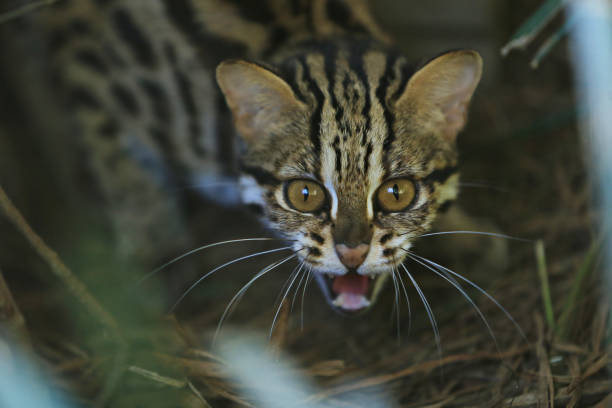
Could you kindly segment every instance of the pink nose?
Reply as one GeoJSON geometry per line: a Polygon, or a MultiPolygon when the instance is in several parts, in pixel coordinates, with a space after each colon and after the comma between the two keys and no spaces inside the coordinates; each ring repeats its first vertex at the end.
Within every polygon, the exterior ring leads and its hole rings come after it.
{"type": "Polygon", "coordinates": [[[369,250],[369,245],[362,243],[353,248],[348,246],[344,244],[337,244],[335,247],[337,253],[340,260],[346,267],[351,268],[356,268],[363,263],[366,257],[369,250]]]}

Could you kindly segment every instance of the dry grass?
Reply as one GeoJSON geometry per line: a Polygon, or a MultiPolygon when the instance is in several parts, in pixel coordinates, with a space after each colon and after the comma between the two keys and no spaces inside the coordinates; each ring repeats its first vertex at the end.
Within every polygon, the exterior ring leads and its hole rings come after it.
{"type": "MultiPolygon", "coordinates": [[[[512,262],[506,275],[490,277],[482,270],[469,277],[481,283],[511,313],[526,333],[527,341],[485,297],[473,292],[474,298],[488,318],[499,343],[499,350],[471,307],[456,293],[420,275],[441,327],[442,355],[437,354],[432,333],[422,309],[413,301],[413,324],[408,332],[405,308],[399,343],[390,313],[392,302],[388,299],[363,318],[349,319],[333,316],[312,290],[306,299],[306,324],[301,330],[299,314],[285,302],[267,353],[273,359],[296,361],[293,374],[316,384],[316,389],[306,396],[296,397],[296,404],[358,407],[365,398],[388,397],[402,407],[455,407],[606,406],[612,397],[612,380],[606,370],[612,368],[611,349],[606,340],[609,305],[605,294],[599,293],[601,246],[593,225],[597,212],[589,204],[589,190],[578,150],[578,139],[571,123],[553,127],[535,140],[514,137],[495,146],[476,131],[471,142],[477,155],[486,158],[467,168],[468,175],[504,155],[513,155],[514,171],[519,172],[508,177],[508,169],[499,169],[489,180],[498,177],[511,185],[509,194],[486,190],[464,195],[464,204],[500,209],[498,222],[513,235],[542,238],[535,257],[532,243],[512,243],[512,262]],[[542,148],[543,154],[530,153],[542,148]],[[509,221],[504,213],[514,214],[509,221]]],[[[60,331],[36,323],[31,334],[23,334],[23,324],[12,325],[22,338],[32,338],[34,352],[43,359],[41,365],[53,377],[52,388],[66,391],[83,403],[110,402],[110,406],[130,406],[138,401],[154,406],[196,406],[257,405],[248,386],[241,385],[233,378],[227,362],[210,349],[210,339],[227,301],[198,299],[195,303],[206,311],[185,309],[180,315],[114,328],[112,318],[83,286],[75,285],[75,277],[63,271],[62,284],[54,289],[40,288],[19,293],[27,315],[38,321],[46,309],[42,305],[72,293],[86,308],[85,314],[94,320],[86,332],[60,331]],[[117,336],[127,341],[129,353],[123,360],[117,360],[117,336]],[[110,374],[120,371],[122,381],[112,380],[110,374]]],[[[278,291],[280,281],[274,280],[259,286],[239,307],[231,323],[237,327],[267,331],[272,315],[270,290],[278,291]]],[[[475,116],[485,124],[510,113],[491,112],[491,106],[477,106],[475,116]]],[[[42,241],[30,239],[34,232],[22,225],[21,229],[39,254],[48,250],[42,241]]],[[[46,262],[53,271],[61,261],[53,257],[46,262]]],[[[54,321],[71,320],[70,314],[52,316],[54,321]]],[[[7,214],[13,221],[19,218],[14,209],[7,214]]],[[[4,315],[9,322],[20,315],[4,315]]]]}
{"type": "MultiPolygon", "coordinates": [[[[492,303],[476,291],[469,292],[488,318],[498,342],[498,348],[481,321],[461,295],[420,271],[416,274],[432,304],[440,327],[443,354],[437,355],[432,329],[414,295],[411,328],[403,305],[400,329],[394,326],[392,290],[370,313],[356,319],[332,315],[313,285],[306,295],[304,328],[301,324],[299,298],[291,311],[291,302],[285,302],[268,348],[260,352],[286,370],[282,363],[290,359],[295,364],[286,374],[314,383],[307,395],[295,396],[295,406],[368,407],[370,398],[393,400],[392,407],[612,407],[612,349],[610,341],[609,294],[602,293],[601,236],[597,221],[600,210],[591,204],[589,179],[582,157],[566,56],[558,50],[550,55],[537,72],[529,72],[526,61],[509,60],[501,83],[478,94],[469,125],[461,141],[465,181],[494,187],[465,189],[460,202],[473,213],[492,219],[508,234],[540,241],[537,247],[530,243],[511,242],[511,261],[505,273],[493,276],[486,270],[459,270],[482,286],[508,310],[526,333],[526,340],[492,303]]],[[[228,300],[255,267],[250,265],[207,282],[176,315],[162,316],[163,297],[168,291],[154,285],[133,289],[129,284],[135,277],[74,259],[64,262],[37,235],[3,195],[4,213],[21,231],[2,223],[2,264],[8,286],[0,279],[0,324],[11,336],[0,337],[0,351],[24,348],[38,357],[34,363],[49,377],[49,391],[66,393],[77,404],[125,407],[142,406],[157,407],[258,406],[253,390],[230,374],[236,365],[211,346],[211,339],[228,300]],[[65,264],[81,266],[72,273],[65,264]]],[[[229,322],[228,328],[267,333],[274,313],[273,301],[287,274],[281,272],[251,289],[229,322]]],[[[215,208],[204,214],[201,228],[217,231],[236,214],[218,216],[215,208]]],[[[199,270],[235,253],[218,252],[205,258],[199,270]]]]}

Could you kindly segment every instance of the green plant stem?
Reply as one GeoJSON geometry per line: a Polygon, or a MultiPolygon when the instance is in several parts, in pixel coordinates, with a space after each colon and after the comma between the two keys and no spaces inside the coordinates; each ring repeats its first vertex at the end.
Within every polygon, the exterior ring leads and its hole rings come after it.
{"type": "Polygon", "coordinates": [[[582,262],[573,280],[570,293],[563,307],[555,334],[561,341],[566,341],[569,334],[569,323],[576,306],[579,296],[583,290],[583,286],[586,279],[592,271],[599,254],[602,250],[606,235],[605,231],[598,239],[593,242],[582,262]]]}
{"type": "Polygon", "coordinates": [[[545,313],[546,322],[549,328],[554,331],[556,327],[554,316],[553,307],[550,291],[546,261],[545,248],[542,239],[535,242],[535,253],[537,264],[537,270],[541,285],[542,297],[545,313]]]}
{"type": "Polygon", "coordinates": [[[544,41],[544,42],[538,49],[536,53],[530,62],[531,69],[537,69],[540,63],[550,52],[558,43],[570,30],[574,25],[576,19],[570,19],[563,23],[565,24],[544,41]]]}
{"type": "Polygon", "coordinates": [[[501,51],[502,56],[506,56],[511,50],[525,48],[546,25],[560,11],[562,7],[568,0],[548,0],[533,13],[517,30],[513,35],[506,45],[505,44],[501,51]]]}

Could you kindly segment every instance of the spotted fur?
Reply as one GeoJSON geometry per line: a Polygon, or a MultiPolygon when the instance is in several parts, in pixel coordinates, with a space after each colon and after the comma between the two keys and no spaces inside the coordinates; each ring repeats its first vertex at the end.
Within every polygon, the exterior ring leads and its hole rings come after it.
{"type": "MultiPolygon", "coordinates": [[[[159,254],[161,246],[181,247],[185,229],[180,197],[168,193],[169,189],[191,183],[200,184],[239,177],[243,202],[258,212],[264,221],[282,236],[293,240],[299,256],[317,272],[341,275],[348,271],[336,254],[335,245],[367,242],[371,247],[357,274],[383,274],[402,261],[412,241],[430,227],[438,211],[456,197],[458,179],[455,137],[464,125],[468,104],[480,76],[480,59],[474,51],[457,51],[444,54],[424,64],[413,65],[400,54],[370,16],[365,0],[129,0],[63,0],[32,17],[52,62],[53,89],[70,108],[70,128],[76,128],[116,228],[120,249],[147,259],[159,254]],[[403,212],[386,213],[376,204],[375,193],[383,181],[403,177],[413,181],[417,197],[403,212]],[[298,212],[286,201],[285,186],[293,179],[312,179],[325,189],[327,203],[315,213],[298,212]]],[[[234,201],[234,192],[215,188],[207,195],[222,202],[234,201]]]]}
{"type": "MultiPolygon", "coordinates": [[[[28,102],[30,106],[48,103],[39,109],[51,112],[50,104],[64,121],[65,134],[77,130],[77,143],[84,154],[99,197],[103,197],[109,219],[114,226],[120,249],[128,255],[135,255],[147,264],[162,252],[173,252],[188,244],[176,238],[186,236],[181,197],[168,192],[187,186],[206,186],[233,179],[238,172],[237,152],[240,148],[236,142],[230,116],[215,83],[214,70],[221,61],[230,58],[266,59],[294,43],[355,33],[384,42],[390,41],[368,14],[365,0],[129,0],[59,0],[17,22],[8,35],[25,66],[40,67],[40,78],[51,79],[34,85],[31,76],[24,78],[23,89],[36,89],[28,102]],[[28,36],[23,30],[22,21],[29,22],[28,36]]],[[[207,197],[224,204],[235,204],[237,197],[234,190],[222,187],[207,187],[202,190],[207,197]]]]}

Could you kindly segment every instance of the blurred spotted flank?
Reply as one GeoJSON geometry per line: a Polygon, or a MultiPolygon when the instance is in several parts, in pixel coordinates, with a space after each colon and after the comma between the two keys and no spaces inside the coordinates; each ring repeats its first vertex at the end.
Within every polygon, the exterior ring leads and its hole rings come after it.
{"type": "Polygon", "coordinates": [[[264,223],[290,244],[301,270],[314,275],[331,306],[347,311],[358,311],[373,304],[388,277],[395,279],[415,239],[429,230],[440,211],[458,196],[458,177],[456,139],[466,122],[468,106],[481,76],[482,62],[476,51],[460,50],[443,53],[424,62],[411,63],[398,52],[370,15],[365,0],[129,0],[63,0],[33,15],[34,26],[44,31],[56,86],[70,107],[77,132],[113,223],[120,249],[139,258],[154,257],[165,246],[176,246],[186,226],[181,217],[181,199],[175,188],[194,183],[211,200],[227,205],[239,201],[257,211],[264,223]]]}

